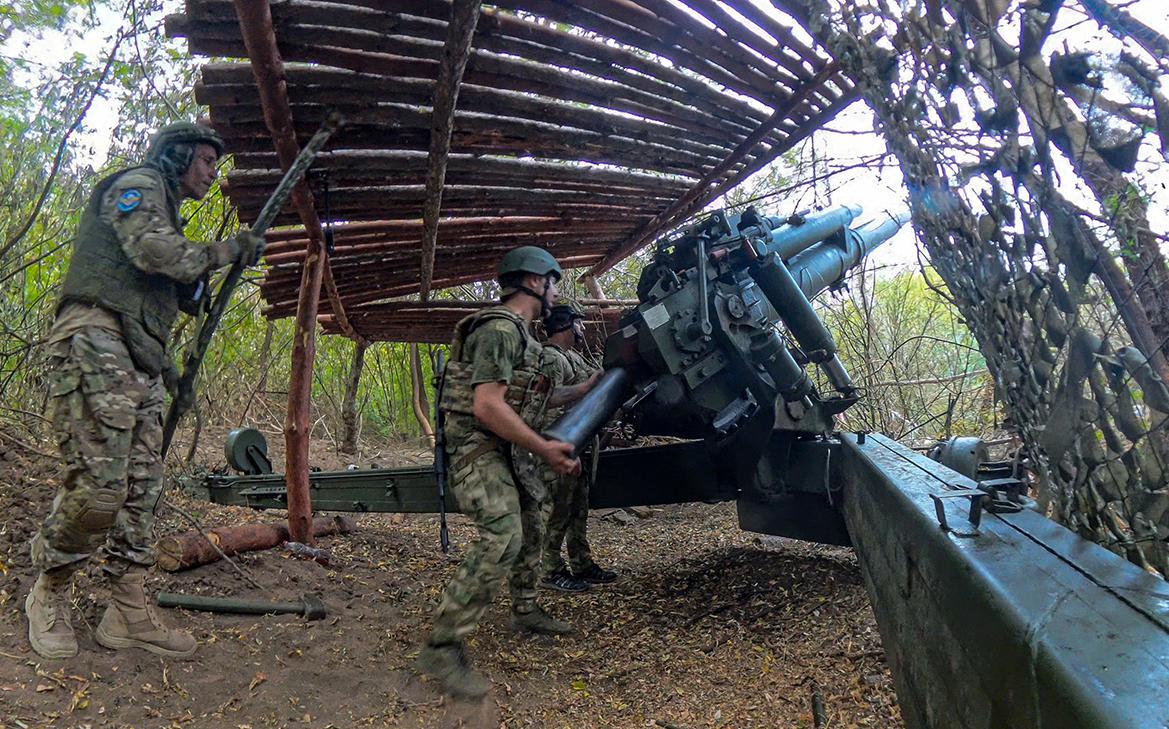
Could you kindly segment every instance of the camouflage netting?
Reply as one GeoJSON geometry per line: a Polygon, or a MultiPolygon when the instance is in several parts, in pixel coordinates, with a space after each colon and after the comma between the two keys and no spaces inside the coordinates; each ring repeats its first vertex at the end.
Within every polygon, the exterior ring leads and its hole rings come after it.
{"type": "Polygon", "coordinates": [[[1169,575],[1169,489],[1165,488],[1169,446],[1164,426],[1169,407],[1166,343],[1169,338],[1169,271],[1159,245],[1166,237],[1151,232],[1139,165],[1169,148],[1169,109],[1157,83],[1166,74],[1169,44],[1162,36],[1100,0],[1028,3],[976,0],[901,4],[901,11],[877,1],[849,4],[843,15],[834,2],[808,2],[810,27],[857,82],[907,180],[916,229],[926,253],[979,343],[1036,482],[1040,501],[1054,518],[1152,572],[1169,575]],[[1124,52],[1111,56],[1053,51],[1054,37],[1073,24],[1099,26],[1123,41],[1124,52]]]}

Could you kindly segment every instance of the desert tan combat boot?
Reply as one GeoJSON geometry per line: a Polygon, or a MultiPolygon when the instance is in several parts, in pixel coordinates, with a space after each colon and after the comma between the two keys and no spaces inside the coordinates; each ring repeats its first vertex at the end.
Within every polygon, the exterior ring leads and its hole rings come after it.
{"type": "Polygon", "coordinates": [[[463,644],[456,644],[437,646],[426,644],[422,650],[414,665],[418,670],[439,680],[445,693],[462,698],[478,698],[487,693],[491,685],[490,681],[471,666],[466,656],[463,644]]]}
{"type": "Polygon", "coordinates": [[[159,655],[174,657],[186,657],[194,654],[197,644],[195,639],[187,632],[167,627],[153,604],[148,600],[144,587],[146,572],[144,567],[132,567],[122,576],[111,580],[111,600],[95,633],[95,638],[99,644],[112,649],[140,648],[159,655]]]}
{"type": "Polygon", "coordinates": [[[69,597],[73,570],[69,568],[58,568],[39,575],[25,602],[25,609],[29,624],[29,641],[32,647],[40,656],[50,659],[70,658],[78,654],[78,646],[71,623],[69,597]]]}
{"type": "Polygon", "coordinates": [[[573,632],[572,626],[568,623],[552,617],[540,607],[536,606],[532,611],[523,613],[513,611],[511,619],[511,627],[513,631],[524,633],[531,633],[543,635],[564,635],[573,632]]]}

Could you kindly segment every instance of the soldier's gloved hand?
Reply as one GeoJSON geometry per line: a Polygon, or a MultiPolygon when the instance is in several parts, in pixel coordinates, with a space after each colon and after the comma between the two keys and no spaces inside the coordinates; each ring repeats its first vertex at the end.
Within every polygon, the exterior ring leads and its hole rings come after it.
{"type": "Polygon", "coordinates": [[[211,270],[221,268],[234,262],[239,257],[240,251],[240,247],[234,236],[214,243],[209,246],[211,253],[211,270]]]}
{"type": "Polygon", "coordinates": [[[245,266],[253,266],[260,260],[266,247],[266,241],[262,235],[254,233],[247,227],[241,227],[234,237],[239,248],[238,261],[245,266]]]}
{"type": "Polygon", "coordinates": [[[168,361],[164,363],[161,375],[165,389],[171,395],[172,399],[177,397],[180,374],[177,368],[173,362],[168,361]]]}

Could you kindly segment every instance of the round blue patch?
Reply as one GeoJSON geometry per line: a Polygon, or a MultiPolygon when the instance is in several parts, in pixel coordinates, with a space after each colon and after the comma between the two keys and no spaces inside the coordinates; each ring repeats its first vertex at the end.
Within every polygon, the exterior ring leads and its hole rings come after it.
{"type": "Polygon", "coordinates": [[[137,208],[140,204],[142,200],[142,193],[137,189],[127,189],[119,195],[116,205],[117,209],[122,212],[129,212],[137,208]]]}

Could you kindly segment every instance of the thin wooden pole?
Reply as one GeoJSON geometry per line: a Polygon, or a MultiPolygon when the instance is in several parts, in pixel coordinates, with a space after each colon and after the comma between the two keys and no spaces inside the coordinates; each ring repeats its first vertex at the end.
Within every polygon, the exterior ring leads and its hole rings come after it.
{"type": "MultiPolygon", "coordinates": [[[[286,463],[285,474],[290,540],[313,544],[312,510],[308,473],[309,410],[315,349],[315,330],[325,263],[322,234],[308,186],[302,181],[293,193],[293,200],[309,235],[305,263],[302,271],[295,318],[287,412],[285,421],[286,463]]],[[[283,64],[276,44],[269,2],[256,0],[234,0],[241,30],[251,63],[266,123],[283,166],[289,167],[299,152],[283,75],[283,64]]]]}
{"type": "Polygon", "coordinates": [[[436,83],[432,108],[433,121],[431,127],[425,201],[423,210],[424,228],[421,265],[420,297],[423,302],[428,300],[433,276],[439,219],[455,110],[460,86],[470,53],[472,39],[479,15],[481,0],[454,0],[439,72],[436,83]]]}

